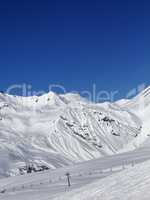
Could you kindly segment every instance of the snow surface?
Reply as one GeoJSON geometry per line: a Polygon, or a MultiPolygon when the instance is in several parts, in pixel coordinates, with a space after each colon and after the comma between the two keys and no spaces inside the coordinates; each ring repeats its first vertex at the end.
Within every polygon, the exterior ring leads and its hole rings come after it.
{"type": "Polygon", "coordinates": [[[24,200],[28,199],[39,200],[121,200],[143,199],[150,200],[150,194],[149,190],[150,184],[150,175],[149,171],[150,167],[150,149],[150,87],[131,100],[122,100],[112,103],[107,102],[100,104],[91,103],[75,94],[58,95],[51,92],[42,96],[22,97],[0,94],[0,191],[0,199],[5,200],[24,200]],[[26,167],[30,162],[37,170],[44,166],[49,167],[49,170],[30,174],[19,175],[21,169],[26,167]],[[71,187],[67,187],[67,178],[65,174],[69,171],[71,178],[71,187]],[[1,178],[7,176],[9,178],[1,178]]]}
{"type": "Polygon", "coordinates": [[[74,190],[65,194],[66,195],[61,195],[58,197],[54,199],[56,200],[136,200],[149,200],[150,198],[150,172],[149,174],[150,166],[150,162],[145,163],[132,168],[114,174],[110,176],[83,187],[79,189],[74,190]]]}
{"type": "MultiPolygon", "coordinates": [[[[25,175],[6,178],[0,180],[0,199],[5,200],[24,200],[28,199],[39,200],[51,200],[53,199],[58,200],[62,199],[63,200],[83,200],[100,199],[104,200],[115,199],[123,200],[132,199],[132,194],[133,196],[135,191],[140,191],[142,194],[138,193],[139,197],[143,194],[144,190],[144,184],[148,183],[147,189],[150,183],[149,178],[150,178],[149,171],[150,165],[149,161],[142,164],[140,163],[150,158],[150,148],[146,148],[130,152],[111,156],[107,156],[104,158],[98,159],[85,162],[71,166],[61,168],[54,170],[49,170],[44,172],[28,174],[25,175]],[[67,185],[66,172],[69,172],[71,176],[71,186],[70,189],[67,185]],[[141,191],[141,184],[143,181],[143,187],[141,191]]],[[[145,192],[145,196],[150,193],[145,192]]],[[[141,198],[135,198],[138,200],[141,200],[141,198]]]]}
{"type": "Polygon", "coordinates": [[[134,149],[140,146],[137,141],[135,145],[134,142],[141,134],[142,121],[137,115],[129,110],[122,108],[116,103],[95,104],[88,101],[76,94],[58,95],[52,92],[51,92],[42,96],[25,97],[13,96],[5,94],[0,94],[0,167],[0,176],[2,177],[12,175],[16,175],[20,173],[20,169],[24,169],[28,163],[32,163],[36,169],[40,169],[43,166],[53,169],[88,160],[118,153],[119,152],[134,149]]]}

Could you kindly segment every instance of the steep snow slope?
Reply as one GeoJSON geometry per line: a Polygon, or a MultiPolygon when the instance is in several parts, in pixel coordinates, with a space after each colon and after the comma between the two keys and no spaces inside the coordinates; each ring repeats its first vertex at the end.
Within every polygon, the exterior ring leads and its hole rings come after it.
{"type": "Polygon", "coordinates": [[[30,163],[32,164],[35,171],[44,169],[47,167],[52,169],[82,161],[116,153],[121,150],[126,148],[127,145],[132,143],[141,133],[142,122],[136,114],[116,103],[95,104],[87,101],[76,94],[57,95],[51,92],[42,96],[24,97],[12,96],[4,94],[0,94],[0,172],[0,176],[12,175],[26,172],[26,165],[30,163]]]}
{"type": "Polygon", "coordinates": [[[135,114],[141,121],[141,133],[134,141],[134,145],[132,143],[132,146],[140,146],[140,145],[145,146],[150,145],[150,137],[149,139],[150,133],[150,87],[148,87],[135,97],[133,99],[129,100],[125,100],[117,102],[115,103],[121,107],[121,109],[128,111],[127,110],[135,114]]]}

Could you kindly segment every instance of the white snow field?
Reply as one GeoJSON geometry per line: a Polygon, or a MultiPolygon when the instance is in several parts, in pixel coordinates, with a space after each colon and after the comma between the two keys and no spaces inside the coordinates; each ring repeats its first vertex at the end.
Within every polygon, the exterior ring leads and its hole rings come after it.
{"type": "Polygon", "coordinates": [[[110,199],[115,200],[150,199],[150,195],[148,191],[149,184],[150,152],[150,87],[149,87],[131,100],[123,100],[112,103],[94,103],[90,102],[76,94],[72,94],[58,95],[51,92],[42,96],[25,97],[13,96],[0,93],[0,193],[0,199],[5,200],[24,200],[28,199],[37,200],[49,200],[53,199],[78,200],[108,200],[110,199]],[[34,171],[42,171],[34,173],[27,174],[27,165],[31,165],[34,171]],[[67,171],[71,176],[71,187],[67,187],[67,171]]]}
{"type": "Polygon", "coordinates": [[[28,199],[37,200],[50,200],[54,199],[63,200],[83,200],[100,199],[104,200],[115,199],[124,200],[131,199],[138,196],[140,197],[135,199],[139,200],[143,199],[139,196],[145,194],[144,198],[148,199],[146,195],[150,195],[147,191],[150,184],[150,175],[149,171],[150,165],[150,161],[144,162],[142,165],[141,162],[150,158],[150,149],[143,148],[143,149],[131,152],[124,153],[111,156],[107,156],[104,158],[89,161],[74,165],[53,170],[48,170],[44,172],[40,172],[18,176],[6,178],[0,180],[0,199],[5,200],[24,200],[28,199]],[[68,187],[67,183],[66,172],[70,172],[71,187],[68,187]],[[133,195],[135,194],[137,190],[137,194],[133,195]]]}
{"type": "Polygon", "coordinates": [[[150,198],[150,172],[149,174],[150,166],[150,162],[146,162],[148,163],[141,164],[134,167],[132,169],[128,169],[112,175],[103,179],[99,180],[78,189],[73,190],[65,194],[55,198],[55,200],[136,200],[149,200],[150,198]]]}

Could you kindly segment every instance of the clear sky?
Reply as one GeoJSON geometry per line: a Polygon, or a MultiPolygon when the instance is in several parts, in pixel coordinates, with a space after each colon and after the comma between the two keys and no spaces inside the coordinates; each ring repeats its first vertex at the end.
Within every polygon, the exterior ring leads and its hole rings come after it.
{"type": "Polygon", "coordinates": [[[120,92],[117,98],[124,96],[126,92],[139,84],[143,83],[150,84],[150,2],[143,0],[96,0],[87,1],[79,0],[40,0],[6,0],[0,2],[0,71],[1,75],[0,82],[0,90],[4,90],[12,84],[19,84],[24,83],[31,84],[34,90],[48,90],[48,84],[60,84],[64,86],[68,92],[74,90],[80,91],[85,90],[91,90],[92,84],[95,83],[98,90],[119,90],[120,92]]]}

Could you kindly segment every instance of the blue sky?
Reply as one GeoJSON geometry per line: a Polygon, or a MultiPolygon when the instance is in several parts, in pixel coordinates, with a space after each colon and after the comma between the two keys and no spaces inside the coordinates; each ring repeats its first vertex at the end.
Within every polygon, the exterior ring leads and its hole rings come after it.
{"type": "Polygon", "coordinates": [[[149,57],[150,51],[150,2],[144,0],[140,1],[126,0],[127,1],[115,0],[93,0],[89,1],[77,0],[70,1],[63,0],[49,1],[43,0],[39,1],[27,0],[10,0],[0,1],[0,67],[1,71],[0,86],[0,90],[6,90],[12,84],[19,84],[24,83],[31,84],[34,90],[43,90],[48,91],[48,84],[60,84],[64,86],[68,92],[73,91],[91,90],[93,82],[97,85],[97,90],[119,90],[120,92],[116,98],[121,98],[131,89],[142,83],[149,85],[150,81],[149,77],[150,71],[150,61],[149,57]]]}

